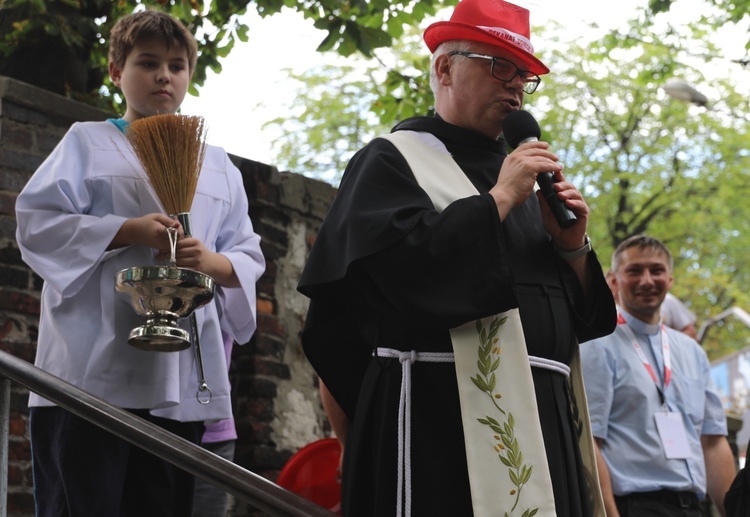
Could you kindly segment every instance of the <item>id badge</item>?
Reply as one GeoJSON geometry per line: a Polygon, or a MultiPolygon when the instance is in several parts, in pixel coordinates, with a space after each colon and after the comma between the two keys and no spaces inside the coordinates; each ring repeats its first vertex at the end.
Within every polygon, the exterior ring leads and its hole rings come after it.
{"type": "Polygon", "coordinates": [[[687,434],[681,414],[676,412],[656,412],[655,417],[657,427],[666,459],[688,459],[691,455],[687,434]]]}

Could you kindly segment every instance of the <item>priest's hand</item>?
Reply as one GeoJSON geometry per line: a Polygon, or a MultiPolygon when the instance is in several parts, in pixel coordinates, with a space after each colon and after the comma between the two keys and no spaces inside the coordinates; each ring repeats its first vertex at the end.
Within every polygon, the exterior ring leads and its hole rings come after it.
{"type": "Polygon", "coordinates": [[[537,174],[544,172],[553,172],[557,174],[561,173],[562,167],[556,155],[548,150],[547,142],[536,141],[520,145],[511,153],[504,160],[495,185],[489,192],[495,200],[501,220],[505,219],[512,208],[524,203],[533,192],[537,174]]]}
{"type": "Polygon", "coordinates": [[[553,187],[557,193],[558,199],[563,202],[566,207],[574,213],[577,219],[574,225],[563,229],[557,222],[547,201],[541,191],[537,191],[540,207],[545,229],[552,239],[553,244],[560,250],[567,252],[578,250],[584,246],[590,210],[582,195],[574,185],[566,180],[562,172],[554,172],[554,182],[553,187]]]}

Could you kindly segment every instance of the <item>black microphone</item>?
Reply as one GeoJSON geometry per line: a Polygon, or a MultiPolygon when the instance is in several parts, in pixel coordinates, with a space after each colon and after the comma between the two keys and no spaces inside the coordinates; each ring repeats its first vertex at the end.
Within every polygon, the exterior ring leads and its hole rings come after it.
{"type": "MultiPolygon", "coordinates": [[[[541,136],[541,131],[538,123],[531,114],[523,110],[517,110],[507,115],[503,122],[503,134],[505,139],[514,150],[519,145],[532,141],[538,141],[541,136]]],[[[552,172],[543,172],[538,174],[536,180],[538,185],[549,205],[560,227],[567,228],[575,224],[577,220],[576,216],[565,205],[558,197],[553,187],[554,177],[552,172]]]]}

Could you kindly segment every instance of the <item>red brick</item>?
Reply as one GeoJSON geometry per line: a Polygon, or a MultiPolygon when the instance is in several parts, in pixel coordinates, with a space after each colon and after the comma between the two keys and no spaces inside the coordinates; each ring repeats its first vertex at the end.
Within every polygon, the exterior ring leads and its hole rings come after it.
{"type": "Polygon", "coordinates": [[[30,461],[31,457],[31,449],[29,441],[15,442],[14,440],[9,446],[9,462],[22,461],[30,461]]]}
{"type": "Polygon", "coordinates": [[[8,486],[16,485],[21,486],[24,484],[24,472],[22,468],[17,465],[8,464],[8,486]]]}
{"type": "Polygon", "coordinates": [[[0,215],[7,215],[15,217],[15,203],[17,198],[17,194],[8,192],[0,191],[0,215]]]}
{"type": "Polygon", "coordinates": [[[274,302],[271,300],[258,298],[256,302],[257,308],[258,313],[262,313],[271,315],[275,313],[274,302]]]}
{"type": "Polygon", "coordinates": [[[30,126],[19,124],[4,124],[2,128],[2,144],[23,149],[31,149],[34,143],[34,133],[28,129],[30,126]]]}
{"type": "Polygon", "coordinates": [[[280,362],[273,360],[269,360],[264,358],[256,357],[253,361],[253,365],[254,373],[279,379],[289,379],[291,378],[289,366],[285,363],[280,362]]]}
{"type": "Polygon", "coordinates": [[[27,419],[20,417],[11,417],[9,423],[9,434],[12,436],[17,436],[21,437],[26,436],[27,432],[27,419]]]}
{"type": "Polygon", "coordinates": [[[0,310],[5,310],[38,316],[40,313],[40,302],[38,297],[20,292],[7,289],[0,288],[0,310]]]}
{"type": "Polygon", "coordinates": [[[270,334],[277,337],[284,339],[286,338],[286,330],[282,322],[277,318],[271,315],[260,313],[257,316],[257,332],[270,334]]]}
{"type": "Polygon", "coordinates": [[[8,515],[19,517],[33,516],[35,513],[35,509],[33,497],[33,492],[12,492],[9,490],[7,502],[8,515]]]}

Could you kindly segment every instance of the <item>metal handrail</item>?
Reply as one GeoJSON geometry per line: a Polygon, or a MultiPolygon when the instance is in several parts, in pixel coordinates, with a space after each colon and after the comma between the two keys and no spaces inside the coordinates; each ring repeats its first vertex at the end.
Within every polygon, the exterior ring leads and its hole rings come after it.
{"type": "Polygon", "coordinates": [[[0,351],[0,374],[79,416],[208,482],[272,516],[307,517],[329,517],[335,514],[243,468],[161,428],[107,402],[57,377],[5,352],[0,351]]]}

